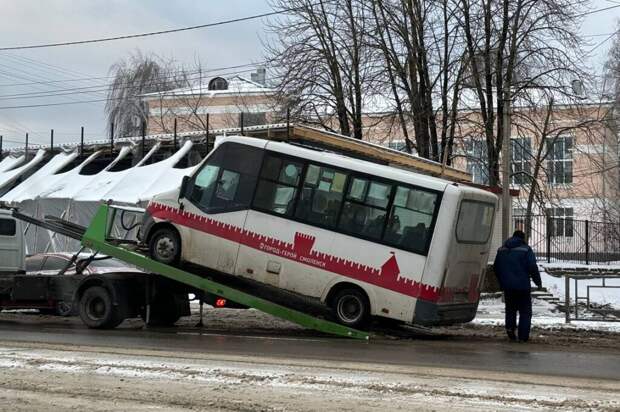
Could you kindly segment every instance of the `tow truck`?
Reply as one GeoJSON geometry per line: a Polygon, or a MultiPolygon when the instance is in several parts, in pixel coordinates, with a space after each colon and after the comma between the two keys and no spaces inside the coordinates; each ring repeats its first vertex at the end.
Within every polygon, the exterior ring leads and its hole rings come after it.
{"type": "Polygon", "coordinates": [[[55,217],[49,216],[42,220],[25,215],[14,209],[0,209],[0,220],[12,228],[13,236],[1,236],[0,253],[8,258],[12,255],[13,267],[0,267],[0,308],[54,308],[58,302],[71,302],[84,324],[90,328],[103,329],[114,328],[128,318],[142,317],[148,325],[172,325],[180,318],[190,314],[188,294],[201,295],[201,300],[214,306],[224,306],[228,301],[235,307],[253,308],[311,329],[339,336],[367,340],[369,336],[368,332],[352,329],[329,320],[319,307],[315,307],[299,298],[286,294],[276,294],[273,290],[263,289],[257,285],[223,277],[216,273],[175,267],[161,263],[147,257],[138,243],[134,241],[111,237],[111,228],[120,211],[124,213],[142,213],[139,208],[105,204],[101,205],[88,227],[84,227],[55,217]],[[66,267],[56,275],[26,274],[24,268],[24,248],[23,223],[30,223],[80,241],[82,246],[70,262],[84,268],[96,258],[112,257],[142,269],[143,273],[112,273],[92,275],[76,274],[65,275],[66,267]],[[91,255],[85,259],[78,259],[88,250],[91,255]]]}

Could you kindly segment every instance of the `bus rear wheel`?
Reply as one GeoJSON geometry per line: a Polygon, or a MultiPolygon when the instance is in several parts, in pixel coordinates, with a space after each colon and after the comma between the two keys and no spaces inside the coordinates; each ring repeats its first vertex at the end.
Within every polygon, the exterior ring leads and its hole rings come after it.
{"type": "Polygon", "coordinates": [[[357,328],[365,326],[369,318],[370,312],[370,303],[365,293],[359,289],[355,288],[346,288],[337,292],[331,300],[331,307],[332,313],[338,322],[348,327],[357,328]]]}

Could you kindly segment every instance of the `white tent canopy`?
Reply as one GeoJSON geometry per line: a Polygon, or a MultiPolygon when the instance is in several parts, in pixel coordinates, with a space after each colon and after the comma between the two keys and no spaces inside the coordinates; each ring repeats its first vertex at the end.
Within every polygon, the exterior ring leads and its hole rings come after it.
{"type": "MultiPolygon", "coordinates": [[[[0,172],[0,193],[1,193],[14,182],[21,177],[26,174],[44,160],[45,154],[45,150],[40,150],[36,153],[35,157],[25,164],[15,167],[15,165],[19,164],[19,160],[13,161],[14,167],[10,168],[6,168],[4,171],[0,172]]],[[[7,165],[11,164],[11,162],[7,162],[7,165]]],[[[1,166],[5,162],[2,162],[1,166]]]]}
{"type": "Polygon", "coordinates": [[[16,157],[10,156],[6,157],[0,161],[0,172],[3,172],[12,168],[24,161],[25,157],[22,155],[16,157]]]}
{"type": "MultiPolygon", "coordinates": [[[[144,207],[153,196],[173,190],[179,186],[183,176],[191,174],[195,167],[175,168],[178,162],[191,151],[192,141],[187,141],[176,153],[162,161],[149,164],[145,164],[160,148],[159,144],[155,145],[143,159],[134,166],[118,171],[111,171],[118,162],[124,159],[132,150],[128,147],[122,148],[114,160],[96,174],[84,174],[85,168],[101,155],[101,151],[95,152],[77,166],[63,173],[59,173],[76,159],[78,152],[57,154],[27,179],[0,198],[0,200],[17,207],[25,213],[38,218],[43,218],[48,215],[56,216],[80,225],[87,226],[102,200],[144,207]]],[[[34,226],[28,226],[26,230],[27,249],[28,253],[47,251],[75,251],[80,246],[75,241],[34,226]]],[[[0,188],[9,185],[13,175],[19,175],[17,168],[8,172],[0,172],[0,188]]],[[[44,151],[40,151],[34,159],[20,168],[32,167],[44,159],[44,151]],[[36,159],[37,163],[30,166],[36,159]]],[[[117,227],[117,235],[123,232],[117,227]]],[[[4,167],[4,160],[0,165],[4,167]]]]}

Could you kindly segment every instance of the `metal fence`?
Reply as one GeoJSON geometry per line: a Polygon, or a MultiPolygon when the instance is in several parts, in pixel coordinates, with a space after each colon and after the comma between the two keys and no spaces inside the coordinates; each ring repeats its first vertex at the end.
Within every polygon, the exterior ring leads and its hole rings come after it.
{"type": "MultiPolygon", "coordinates": [[[[620,228],[617,223],[599,222],[584,220],[577,220],[570,218],[555,218],[537,215],[531,217],[528,242],[536,254],[539,260],[545,260],[549,262],[564,262],[594,264],[609,264],[613,262],[620,262],[620,228]]],[[[513,227],[527,232],[527,219],[523,216],[513,216],[513,227]]]]}

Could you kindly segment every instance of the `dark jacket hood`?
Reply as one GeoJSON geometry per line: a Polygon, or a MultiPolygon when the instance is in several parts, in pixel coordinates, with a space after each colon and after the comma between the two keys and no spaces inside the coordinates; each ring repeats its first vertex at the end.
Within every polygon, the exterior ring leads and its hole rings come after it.
{"type": "Polygon", "coordinates": [[[511,237],[504,242],[504,247],[511,249],[513,249],[523,245],[525,245],[525,241],[518,237],[511,237]]]}

